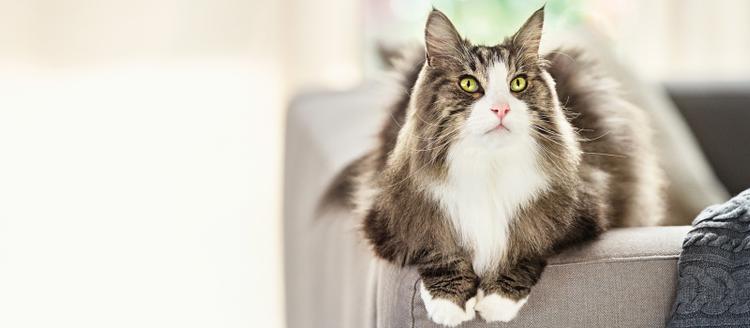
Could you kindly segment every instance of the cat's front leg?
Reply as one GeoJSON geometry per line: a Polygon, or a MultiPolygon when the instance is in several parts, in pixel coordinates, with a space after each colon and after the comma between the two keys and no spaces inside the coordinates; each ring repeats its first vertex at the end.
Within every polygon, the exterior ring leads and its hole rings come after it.
{"type": "Polygon", "coordinates": [[[424,303],[430,319],[437,323],[448,326],[455,326],[463,322],[474,319],[478,278],[474,272],[468,259],[462,256],[449,256],[433,254],[416,266],[421,277],[420,294],[424,303]]]}
{"type": "Polygon", "coordinates": [[[518,261],[514,264],[504,268],[501,268],[496,272],[482,279],[479,288],[475,309],[485,321],[490,322],[500,321],[503,322],[509,322],[515,317],[526,302],[532,287],[537,283],[546,265],[546,261],[541,258],[529,258],[518,261]]]}

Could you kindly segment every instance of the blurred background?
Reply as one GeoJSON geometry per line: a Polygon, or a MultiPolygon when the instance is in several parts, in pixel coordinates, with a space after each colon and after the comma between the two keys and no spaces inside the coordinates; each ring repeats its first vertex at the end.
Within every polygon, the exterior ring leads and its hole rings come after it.
{"type": "MultiPolygon", "coordinates": [[[[288,108],[297,96],[325,90],[345,91],[381,78],[383,73],[375,51],[377,43],[396,45],[420,42],[425,19],[432,5],[444,11],[465,35],[476,42],[496,43],[514,31],[543,1],[485,0],[329,0],[325,1],[187,0],[0,0],[0,327],[266,327],[303,326],[296,312],[294,283],[284,285],[284,272],[297,269],[283,259],[296,246],[285,244],[282,219],[285,132],[288,108]]],[[[544,42],[564,43],[569,39],[592,39],[639,87],[664,89],[697,137],[697,144],[731,194],[750,183],[748,173],[729,164],[750,163],[744,135],[728,134],[746,128],[750,70],[750,2],[741,0],[569,0],[548,0],[544,42]]]]}

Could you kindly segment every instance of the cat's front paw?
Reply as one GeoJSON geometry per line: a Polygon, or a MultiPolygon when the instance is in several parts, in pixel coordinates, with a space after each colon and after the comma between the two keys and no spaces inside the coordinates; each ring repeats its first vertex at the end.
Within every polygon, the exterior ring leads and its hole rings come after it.
{"type": "Polygon", "coordinates": [[[466,302],[463,308],[451,300],[440,298],[433,298],[429,291],[425,288],[424,284],[421,284],[421,296],[430,319],[436,323],[452,327],[456,326],[466,321],[473,320],[476,314],[474,309],[476,304],[476,297],[473,297],[466,302]]]}
{"type": "Polygon", "coordinates": [[[527,300],[528,296],[519,300],[515,300],[496,293],[485,294],[480,288],[477,295],[478,299],[475,309],[485,321],[490,322],[500,321],[503,322],[508,322],[514,319],[527,300]]]}

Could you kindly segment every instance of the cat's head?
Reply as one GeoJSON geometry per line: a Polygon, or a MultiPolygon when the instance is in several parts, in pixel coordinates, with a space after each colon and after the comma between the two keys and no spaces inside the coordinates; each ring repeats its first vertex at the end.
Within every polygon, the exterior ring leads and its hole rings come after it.
{"type": "MultiPolygon", "coordinates": [[[[502,152],[508,150],[531,148],[547,151],[551,148],[575,147],[572,127],[565,117],[556,95],[554,82],[544,68],[545,62],[538,54],[544,18],[543,8],[534,13],[514,35],[508,37],[500,44],[489,46],[475,45],[462,38],[448,18],[441,11],[433,10],[428,18],[425,31],[426,61],[413,90],[409,117],[414,145],[423,163],[437,163],[445,160],[452,148],[467,147],[480,151],[502,152]]],[[[556,149],[563,152],[568,149],[556,149]]]]}

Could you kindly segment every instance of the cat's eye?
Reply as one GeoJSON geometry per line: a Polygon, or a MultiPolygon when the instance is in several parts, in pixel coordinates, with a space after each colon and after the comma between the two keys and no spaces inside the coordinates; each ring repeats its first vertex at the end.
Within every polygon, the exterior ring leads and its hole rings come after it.
{"type": "Polygon", "coordinates": [[[475,78],[471,77],[463,77],[459,82],[461,89],[467,92],[471,93],[475,93],[479,91],[479,86],[478,82],[475,78]]]}
{"type": "Polygon", "coordinates": [[[510,83],[510,87],[511,91],[516,92],[520,92],[526,89],[527,85],[527,81],[525,77],[521,76],[516,76],[510,83]]]}

